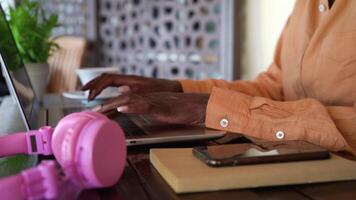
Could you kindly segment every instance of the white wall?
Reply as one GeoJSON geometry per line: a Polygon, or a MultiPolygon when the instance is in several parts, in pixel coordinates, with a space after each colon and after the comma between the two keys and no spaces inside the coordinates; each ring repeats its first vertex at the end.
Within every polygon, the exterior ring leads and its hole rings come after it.
{"type": "Polygon", "coordinates": [[[276,44],[280,34],[293,8],[295,0],[247,0],[247,4],[246,11],[247,15],[246,40],[244,46],[244,50],[242,58],[242,78],[249,80],[254,78],[259,73],[267,69],[272,61],[276,44]]]}

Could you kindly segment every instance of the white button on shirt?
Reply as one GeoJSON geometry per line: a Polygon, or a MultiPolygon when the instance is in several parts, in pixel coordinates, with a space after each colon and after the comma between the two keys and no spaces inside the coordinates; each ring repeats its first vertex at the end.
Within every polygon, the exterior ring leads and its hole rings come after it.
{"type": "Polygon", "coordinates": [[[283,131],[280,131],[276,132],[276,138],[280,140],[281,140],[285,137],[285,133],[283,131]]]}
{"type": "Polygon", "coordinates": [[[220,126],[224,128],[228,127],[229,123],[229,122],[226,118],[222,118],[224,119],[221,119],[220,124],[220,126]]]}
{"type": "Polygon", "coordinates": [[[321,4],[319,6],[319,12],[324,12],[326,9],[325,5],[321,4]]]}

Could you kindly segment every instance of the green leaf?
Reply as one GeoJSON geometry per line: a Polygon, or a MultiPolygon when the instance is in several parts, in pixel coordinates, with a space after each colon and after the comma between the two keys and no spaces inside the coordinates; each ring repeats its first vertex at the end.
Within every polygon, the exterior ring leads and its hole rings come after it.
{"type": "Polygon", "coordinates": [[[19,50],[20,54],[23,59],[25,63],[32,62],[46,62],[49,56],[57,49],[57,45],[50,40],[51,34],[55,27],[59,26],[58,21],[58,15],[53,14],[46,18],[39,3],[27,0],[23,0],[18,7],[14,8],[10,8],[9,17],[9,23],[13,33],[16,44],[19,50]]]}

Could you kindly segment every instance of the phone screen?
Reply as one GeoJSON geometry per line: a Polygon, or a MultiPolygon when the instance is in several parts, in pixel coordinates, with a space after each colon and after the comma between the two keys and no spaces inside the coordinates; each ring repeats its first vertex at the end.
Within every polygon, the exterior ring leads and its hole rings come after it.
{"type": "Polygon", "coordinates": [[[223,166],[229,166],[249,164],[255,164],[293,161],[310,160],[325,159],[330,157],[329,152],[321,148],[317,147],[302,149],[293,147],[284,146],[280,148],[277,147],[273,149],[266,149],[256,145],[252,144],[232,144],[228,145],[221,145],[211,146],[197,147],[193,148],[193,154],[208,165],[216,167],[223,166]]]}

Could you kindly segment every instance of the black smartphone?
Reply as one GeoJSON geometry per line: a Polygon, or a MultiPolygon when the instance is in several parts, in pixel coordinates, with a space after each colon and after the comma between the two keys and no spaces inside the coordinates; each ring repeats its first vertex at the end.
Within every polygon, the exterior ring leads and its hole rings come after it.
{"type": "Polygon", "coordinates": [[[202,161],[208,165],[212,167],[235,166],[242,165],[257,164],[270,163],[289,162],[296,161],[317,160],[326,159],[330,158],[330,153],[322,148],[316,147],[311,148],[303,149],[292,147],[285,146],[277,147],[272,147],[275,149],[268,149],[252,144],[231,144],[227,145],[221,145],[209,146],[195,147],[192,151],[195,156],[202,161]]]}

